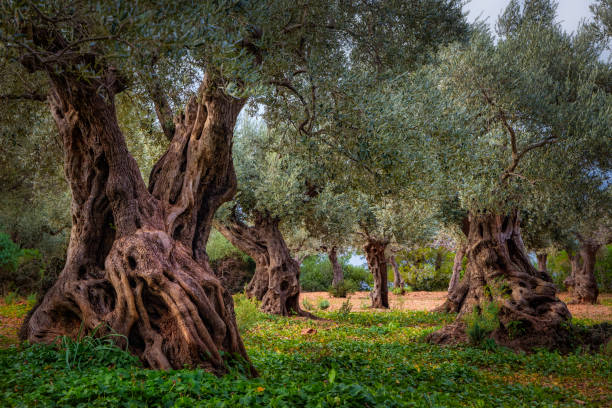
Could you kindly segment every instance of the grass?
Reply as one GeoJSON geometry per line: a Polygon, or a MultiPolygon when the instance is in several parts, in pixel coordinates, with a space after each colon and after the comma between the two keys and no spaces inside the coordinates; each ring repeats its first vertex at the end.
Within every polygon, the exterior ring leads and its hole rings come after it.
{"type": "Polygon", "coordinates": [[[441,347],[421,342],[424,335],[453,320],[453,316],[424,312],[389,311],[315,312],[326,320],[314,321],[302,318],[285,318],[254,313],[247,300],[238,298],[236,306],[239,324],[248,353],[261,375],[255,379],[245,378],[237,368],[224,378],[217,378],[200,370],[179,370],[167,372],[143,370],[135,359],[118,349],[109,350],[107,342],[84,339],[58,346],[14,346],[0,351],[0,406],[66,406],[243,407],[415,407],[470,406],[474,407],[517,406],[543,407],[554,406],[610,406],[612,402],[612,361],[604,354],[572,354],[565,356],[543,351],[528,355],[501,348],[485,349],[474,347],[441,347]],[[305,335],[301,332],[307,328],[316,328],[316,333],[305,335]]]}

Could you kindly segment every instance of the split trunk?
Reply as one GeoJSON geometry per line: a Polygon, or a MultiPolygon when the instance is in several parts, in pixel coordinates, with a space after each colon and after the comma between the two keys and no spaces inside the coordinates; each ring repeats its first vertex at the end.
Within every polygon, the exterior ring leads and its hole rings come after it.
{"type": "Polygon", "coordinates": [[[299,265],[291,255],[279,228],[279,220],[264,214],[256,214],[253,226],[248,226],[234,216],[230,220],[223,222],[215,222],[215,226],[231,243],[254,259],[256,266],[255,274],[246,289],[247,296],[261,301],[261,310],[266,313],[275,314],[286,316],[293,314],[309,316],[307,312],[300,309],[299,302],[300,287],[299,280],[299,265]]]}
{"type": "Polygon", "coordinates": [[[236,183],[231,154],[233,131],[237,117],[245,101],[232,98],[222,93],[218,83],[206,73],[196,97],[191,99],[180,117],[175,118],[175,131],[168,150],[154,168],[149,189],[145,185],[136,163],[128,151],[116,117],[113,95],[121,90],[119,78],[112,69],[107,69],[100,80],[84,80],[68,68],[61,75],[43,66],[30,68],[48,71],[52,86],[49,104],[63,142],[65,174],[72,192],[72,228],[65,266],[57,281],[29,316],[21,330],[21,337],[32,342],[52,343],[60,336],[75,337],[81,333],[120,334],[113,337],[119,346],[126,347],[149,367],[160,369],[179,369],[185,366],[198,366],[217,374],[226,372],[226,360],[238,356],[248,359],[236,325],[232,298],[211,271],[205,251],[212,218],[219,205],[234,195],[236,183]]]}
{"type": "Polygon", "coordinates": [[[478,312],[489,303],[495,303],[498,307],[499,327],[491,334],[495,340],[510,347],[521,349],[531,349],[535,347],[548,347],[553,348],[564,345],[568,341],[564,327],[571,317],[566,305],[557,298],[555,287],[547,273],[536,270],[530,262],[522,241],[518,214],[516,211],[506,216],[487,213],[470,214],[467,248],[468,261],[465,276],[448,296],[446,304],[448,309],[459,313],[456,322],[430,335],[430,341],[438,343],[449,343],[467,340],[463,316],[474,311],[478,312]]]}
{"type": "Polygon", "coordinates": [[[385,254],[385,252],[388,242],[380,240],[369,239],[364,246],[364,250],[366,257],[368,267],[373,276],[374,286],[370,294],[372,302],[372,308],[389,308],[388,294],[387,261],[385,254]]]}

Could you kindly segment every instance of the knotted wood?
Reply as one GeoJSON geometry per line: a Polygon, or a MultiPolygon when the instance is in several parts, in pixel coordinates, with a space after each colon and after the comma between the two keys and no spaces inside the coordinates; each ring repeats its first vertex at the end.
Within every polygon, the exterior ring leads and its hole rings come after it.
{"type": "Polygon", "coordinates": [[[429,340],[438,343],[449,343],[465,337],[465,327],[462,321],[463,316],[491,302],[498,303],[500,327],[492,336],[501,343],[516,348],[529,349],[540,346],[553,348],[567,341],[564,325],[571,317],[566,305],[556,297],[557,291],[548,274],[533,267],[524,247],[520,233],[520,220],[516,211],[506,216],[488,213],[470,214],[467,250],[468,261],[465,276],[449,295],[446,304],[449,310],[458,312],[457,322],[430,335],[429,340]]]}

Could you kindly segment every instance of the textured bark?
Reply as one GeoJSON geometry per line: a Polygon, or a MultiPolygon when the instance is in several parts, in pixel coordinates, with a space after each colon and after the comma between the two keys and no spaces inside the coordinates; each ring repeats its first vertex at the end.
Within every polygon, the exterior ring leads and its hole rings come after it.
{"type": "Polygon", "coordinates": [[[385,256],[385,252],[388,242],[374,239],[369,239],[367,243],[364,246],[364,252],[365,252],[369,270],[373,274],[374,282],[374,287],[370,294],[372,301],[372,308],[389,308],[387,277],[387,261],[385,256]]]}
{"type": "Polygon", "coordinates": [[[333,246],[328,250],[328,255],[330,262],[332,266],[333,275],[332,286],[336,286],[340,284],[344,280],[342,267],[338,260],[337,251],[337,247],[333,246]]]}
{"type": "Polygon", "coordinates": [[[451,293],[453,292],[459,283],[461,271],[463,266],[463,259],[465,255],[467,248],[465,244],[458,244],[453,263],[452,275],[449,283],[448,292],[451,293]]]}
{"type": "Polygon", "coordinates": [[[299,281],[299,265],[292,256],[279,229],[279,220],[263,214],[256,214],[253,227],[246,225],[234,216],[231,220],[224,222],[215,222],[215,226],[231,243],[254,259],[256,265],[255,274],[246,289],[247,296],[261,301],[261,310],[267,313],[287,316],[293,314],[304,316],[310,316],[310,314],[302,310],[299,305],[300,286],[299,281]]]}
{"type": "MultiPolygon", "coordinates": [[[[65,174],[72,192],[72,228],[65,267],[54,285],[24,323],[20,336],[32,342],[53,343],[60,335],[75,337],[81,333],[120,334],[113,337],[119,346],[126,346],[149,367],[163,369],[198,366],[217,374],[227,372],[225,359],[248,358],[236,326],[232,299],[211,271],[204,251],[212,217],[216,208],[235,193],[235,177],[230,156],[234,124],[244,102],[222,94],[216,81],[207,72],[196,97],[190,100],[183,115],[175,119],[176,132],[170,146],[153,171],[149,191],[145,185],[135,161],[128,151],[115,114],[114,96],[122,84],[113,69],[101,69],[102,79],[82,79],[69,64],[61,75],[53,68],[25,63],[29,68],[47,71],[53,87],[49,101],[52,113],[63,141],[65,174]]],[[[44,45],[63,41],[60,36],[39,40],[44,45]]]]}
{"type": "Polygon", "coordinates": [[[401,276],[399,269],[399,267],[396,261],[395,256],[390,256],[389,258],[389,262],[392,266],[394,275],[394,282],[393,284],[395,289],[399,288],[402,295],[404,292],[404,283],[401,276]]]}
{"type": "Polygon", "coordinates": [[[600,247],[599,244],[585,240],[582,241],[578,254],[568,251],[571,265],[571,274],[564,282],[573,297],[570,303],[577,304],[596,304],[598,296],[598,288],[594,273],[596,259],[596,255],[600,247]]]}
{"type": "Polygon", "coordinates": [[[538,266],[538,270],[542,272],[547,272],[547,253],[543,252],[545,253],[538,253],[536,254],[538,266]]]}
{"type": "Polygon", "coordinates": [[[563,326],[571,317],[566,305],[556,297],[556,289],[549,276],[544,272],[537,271],[530,262],[521,238],[519,218],[516,211],[507,216],[484,213],[470,215],[467,255],[468,261],[466,274],[453,293],[449,293],[450,308],[460,312],[456,322],[430,335],[430,341],[438,343],[449,343],[465,337],[465,327],[462,321],[462,316],[484,306],[487,302],[496,302],[500,308],[498,316],[501,325],[492,335],[500,343],[517,349],[529,349],[540,346],[547,347],[557,347],[568,341],[563,326]],[[519,335],[515,331],[517,324],[520,328],[519,335]]]}

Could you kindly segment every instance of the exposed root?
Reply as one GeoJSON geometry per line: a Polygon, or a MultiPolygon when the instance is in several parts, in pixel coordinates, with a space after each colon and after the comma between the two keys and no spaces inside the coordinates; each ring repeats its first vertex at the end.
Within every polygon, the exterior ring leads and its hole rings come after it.
{"type": "Polygon", "coordinates": [[[235,324],[232,299],[225,292],[217,278],[207,272],[189,256],[189,252],[179,243],[170,239],[164,232],[153,230],[141,230],[128,237],[116,240],[106,260],[106,279],[88,279],[56,286],[57,293],[47,297],[29,323],[28,337],[39,342],[53,342],[58,335],[74,336],[76,323],[84,322],[84,332],[90,332],[96,327],[109,327],[105,331],[124,335],[116,337],[118,345],[127,347],[149,367],[159,369],[178,369],[187,366],[199,366],[220,375],[227,370],[221,351],[242,356],[248,362],[247,355],[235,324]],[[74,321],[70,324],[64,324],[56,318],[64,314],[69,310],[74,321]],[[106,284],[106,291],[91,291],[106,284]],[[59,292],[63,286],[65,292],[59,292]]]}

